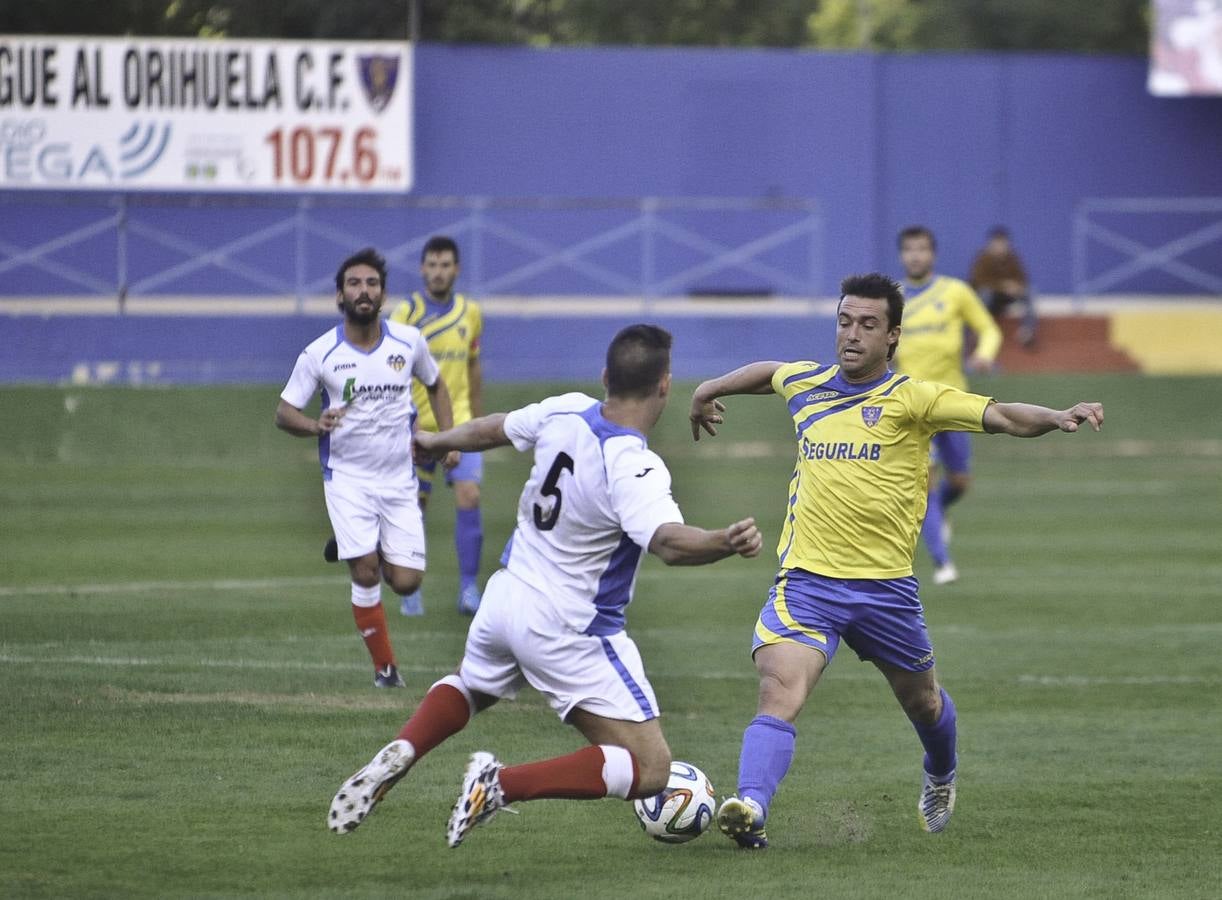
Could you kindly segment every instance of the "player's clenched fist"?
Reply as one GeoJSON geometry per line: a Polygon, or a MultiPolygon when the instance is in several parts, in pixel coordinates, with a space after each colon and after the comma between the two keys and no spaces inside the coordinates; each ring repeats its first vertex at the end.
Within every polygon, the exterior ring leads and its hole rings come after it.
{"type": "Polygon", "coordinates": [[[333,407],[323,411],[318,420],[318,424],[319,432],[327,435],[339,427],[346,411],[346,407],[333,407]]]}
{"type": "Polygon", "coordinates": [[[433,460],[445,454],[445,451],[437,448],[437,433],[422,430],[413,432],[412,442],[413,446],[413,455],[417,461],[433,460]]]}
{"type": "Polygon", "coordinates": [[[758,555],[762,547],[762,536],[755,524],[754,518],[750,517],[730,525],[726,530],[732,547],[738,555],[748,558],[752,558],[758,555]]]}

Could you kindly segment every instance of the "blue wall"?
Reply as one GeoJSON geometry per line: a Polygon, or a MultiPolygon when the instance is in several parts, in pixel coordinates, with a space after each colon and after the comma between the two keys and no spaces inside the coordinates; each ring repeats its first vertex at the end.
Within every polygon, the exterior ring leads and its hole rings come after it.
{"type": "MultiPolygon", "coordinates": [[[[965,272],[989,225],[1008,224],[1044,292],[1069,293],[1072,214],[1083,197],[1222,196],[1222,98],[1156,99],[1145,93],[1145,59],[1035,55],[878,55],[769,51],[602,49],[549,50],[424,46],[418,57],[418,192],[427,193],[603,195],[775,195],[816,198],[824,207],[828,231],[824,291],[831,293],[840,274],[875,267],[894,268],[894,234],[907,223],[926,222],[939,234],[944,271],[965,272]]],[[[1130,289],[1183,291],[1184,284],[1155,281],[1130,289]]]]}
{"type": "MultiPolygon", "coordinates": [[[[1022,55],[880,55],[762,50],[555,49],[422,45],[417,52],[416,195],[623,197],[696,195],[813,198],[821,204],[826,231],[817,293],[832,294],[841,275],[869,268],[895,269],[893,236],[905,223],[926,222],[940,236],[942,270],[962,274],[990,224],[1009,224],[1042,292],[1070,292],[1072,215],[1080,200],[1091,197],[1222,196],[1222,98],[1156,99],[1146,95],[1144,59],[1022,55]]],[[[283,196],[254,198],[254,206],[218,211],[177,207],[143,212],[191,233],[203,246],[284,215],[283,196]]],[[[0,241],[21,248],[96,215],[95,211],[28,194],[0,211],[0,241]]],[[[150,287],[145,293],[270,293],[269,286],[210,269],[150,287]]],[[[6,270],[0,294],[86,293],[90,290],[32,266],[6,270]]],[[[111,284],[115,267],[114,240],[103,234],[90,243],[61,251],[58,258],[111,284]]],[[[292,284],[293,235],[287,233],[244,260],[292,284]]],[[[531,281],[522,290],[540,293],[605,292],[558,268],[531,281]]],[[[137,239],[130,248],[132,278],[158,270],[173,253],[137,239]]],[[[1128,222],[1147,243],[1170,239],[1196,223],[1166,218],[1128,222]]],[[[310,246],[305,266],[313,283],[323,282],[341,253],[335,246],[310,246]]],[[[1155,272],[1117,286],[1119,290],[1176,293],[1187,287],[1176,278],[1155,272]]],[[[370,239],[382,246],[394,240],[394,215],[369,216],[370,239]]],[[[1219,274],[1222,250],[1215,242],[1184,259],[1219,274]]],[[[360,198],[328,211],[338,224],[366,219],[360,198]]],[[[630,242],[612,249],[628,267],[640,250],[630,242]]],[[[659,263],[683,267],[676,250],[659,263]]],[[[551,228],[570,232],[572,224],[556,217],[551,228]]],[[[735,287],[735,272],[721,280],[735,287]]]]}

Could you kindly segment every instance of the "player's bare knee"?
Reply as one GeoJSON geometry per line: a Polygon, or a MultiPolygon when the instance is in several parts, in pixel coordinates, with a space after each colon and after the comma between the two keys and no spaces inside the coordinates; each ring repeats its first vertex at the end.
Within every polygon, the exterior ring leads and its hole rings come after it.
{"type": "Polygon", "coordinates": [[[638,768],[638,776],[635,789],[632,793],[633,798],[651,797],[662,791],[666,786],[669,779],[672,757],[668,746],[663,741],[660,747],[652,746],[634,754],[638,768]]]}
{"type": "Polygon", "coordinates": [[[463,510],[478,509],[480,502],[480,488],[477,482],[461,481],[454,484],[456,507],[463,510]]]}
{"type": "Polygon", "coordinates": [[[379,564],[377,554],[375,553],[353,559],[348,561],[352,581],[359,586],[367,588],[376,587],[380,582],[379,564]]]}
{"type": "Polygon", "coordinates": [[[760,672],[758,712],[788,721],[794,720],[804,704],[807,694],[804,684],[794,679],[788,679],[780,673],[773,671],[760,672]]]}
{"type": "Polygon", "coordinates": [[[386,571],[385,576],[387,584],[398,594],[409,594],[419,589],[423,580],[423,571],[395,567],[386,571]]]}
{"type": "Polygon", "coordinates": [[[941,700],[939,688],[935,683],[932,687],[925,687],[911,692],[899,698],[906,714],[912,721],[928,725],[937,724],[941,711],[941,700]]]}

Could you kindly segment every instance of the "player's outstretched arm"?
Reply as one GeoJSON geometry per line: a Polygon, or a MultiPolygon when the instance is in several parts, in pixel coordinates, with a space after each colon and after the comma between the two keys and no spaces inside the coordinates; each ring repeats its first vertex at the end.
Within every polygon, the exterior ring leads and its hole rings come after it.
{"type": "Polygon", "coordinates": [[[312,437],[329,433],[339,426],[347,407],[335,407],[323,410],[318,419],[313,419],[281,398],[276,411],[275,420],[276,427],[290,434],[301,437],[312,437]]]}
{"type": "Polygon", "coordinates": [[[762,544],[762,537],[752,517],[734,523],[724,529],[708,530],[680,523],[670,523],[659,526],[650,542],[648,550],[659,557],[668,565],[701,565],[715,562],[733,555],[751,558],[759,554],[762,544]]]}
{"type": "Polygon", "coordinates": [[[1102,404],[1095,402],[1081,402],[1066,410],[1056,410],[1036,405],[1021,403],[992,403],[985,410],[983,422],[986,431],[992,433],[1003,433],[1019,437],[1035,437],[1057,430],[1071,433],[1079,430],[1080,425],[1088,422],[1095,432],[1101,429],[1104,417],[1102,404]]]}
{"type": "Polygon", "coordinates": [[[507,445],[512,443],[504,431],[505,413],[496,413],[470,420],[450,429],[438,432],[419,431],[413,436],[417,447],[430,456],[437,457],[452,451],[479,451],[507,445]]]}
{"type": "Polygon", "coordinates": [[[693,394],[689,417],[694,441],[699,440],[702,429],[712,436],[717,434],[716,426],[724,423],[725,405],[719,402],[718,397],[746,394],[759,395],[772,393],[771,378],[784,363],[773,361],[761,361],[744,366],[725,374],[701,383],[693,394]]]}

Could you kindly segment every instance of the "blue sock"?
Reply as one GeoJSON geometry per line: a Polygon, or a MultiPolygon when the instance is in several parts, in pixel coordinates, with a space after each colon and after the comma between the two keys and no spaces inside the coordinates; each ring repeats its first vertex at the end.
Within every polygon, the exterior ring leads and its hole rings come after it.
{"type": "Polygon", "coordinates": [[[478,576],[483,537],[481,511],[478,507],[474,509],[456,509],[455,534],[455,543],[459,568],[460,587],[464,589],[475,582],[478,576]]]}
{"type": "Polygon", "coordinates": [[[952,484],[949,479],[944,478],[939,485],[937,492],[943,509],[948,508],[956,502],[962,495],[962,490],[952,484]]]}
{"type": "Polygon", "coordinates": [[[771,800],[790,766],[794,753],[796,729],[791,723],[771,716],[759,715],[751,721],[745,730],[741,749],[738,784],[739,798],[753,798],[762,808],[766,820],[771,800]]]}
{"type": "Polygon", "coordinates": [[[927,511],[921,527],[921,537],[935,563],[939,566],[945,565],[949,560],[948,550],[943,538],[944,509],[940,490],[930,491],[928,499],[927,511]]]}
{"type": "Polygon", "coordinates": [[[956,709],[952,700],[943,688],[941,694],[943,709],[938,722],[932,725],[912,722],[926,752],[924,759],[924,770],[936,779],[947,776],[954,772],[957,762],[956,745],[957,737],[956,720],[956,709]]]}

